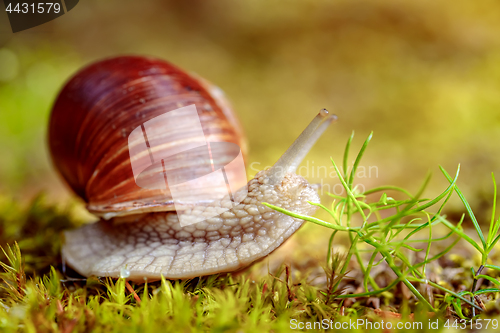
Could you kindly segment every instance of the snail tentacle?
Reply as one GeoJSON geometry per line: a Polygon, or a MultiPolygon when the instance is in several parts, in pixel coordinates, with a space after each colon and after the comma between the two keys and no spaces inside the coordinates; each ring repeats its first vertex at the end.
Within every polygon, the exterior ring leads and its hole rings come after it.
{"type": "Polygon", "coordinates": [[[269,179],[272,184],[278,184],[286,174],[295,172],[302,161],[315,143],[332,122],[338,118],[334,115],[329,113],[326,109],[322,109],[318,114],[279,159],[269,170],[269,179]]]}

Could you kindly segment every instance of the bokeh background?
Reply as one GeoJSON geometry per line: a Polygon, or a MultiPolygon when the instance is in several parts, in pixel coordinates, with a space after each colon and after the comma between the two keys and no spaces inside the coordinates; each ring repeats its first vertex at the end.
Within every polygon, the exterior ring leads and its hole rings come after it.
{"type": "MultiPolygon", "coordinates": [[[[425,195],[434,196],[448,184],[437,168],[441,164],[451,173],[461,164],[460,185],[477,211],[487,214],[492,192],[490,172],[496,172],[500,178],[500,7],[499,1],[391,0],[252,0],[112,1],[82,0],[73,10],[52,22],[15,34],[11,32],[6,13],[0,13],[0,197],[5,201],[28,202],[40,192],[46,193],[49,201],[60,204],[76,201],[54,170],[47,150],[46,133],[51,106],[60,88],[73,73],[86,64],[105,57],[126,54],[143,54],[166,59],[213,82],[225,91],[247,134],[250,150],[246,163],[259,162],[262,168],[273,163],[321,108],[326,108],[340,116],[338,122],[329,129],[307,158],[311,167],[330,166],[330,156],[340,163],[345,143],[353,130],[356,134],[353,146],[357,149],[372,130],[375,134],[361,165],[376,167],[378,172],[358,181],[367,187],[388,184],[400,186],[416,191],[430,170],[434,177],[425,195]]],[[[292,243],[312,252],[318,245],[309,237],[318,237],[322,242],[327,236],[321,227],[307,226],[292,243]]],[[[338,179],[308,174],[310,182],[336,184],[338,179]]],[[[449,207],[459,209],[458,201],[453,201],[449,207]]],[[[256,171],[249,168],[249,177],[256,171]]]]}

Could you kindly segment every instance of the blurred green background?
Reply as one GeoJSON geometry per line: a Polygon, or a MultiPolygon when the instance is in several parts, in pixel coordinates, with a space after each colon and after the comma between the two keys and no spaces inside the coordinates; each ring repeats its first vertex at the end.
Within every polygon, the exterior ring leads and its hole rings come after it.
{"type": "MultiPolygon", "coordinates": [[[[0,14],[0,193],[23,203],[44,190],[52,202],[67,202],[71,195],[52,167],[46,144],[46,131],[51,106],[59,90],[67,79],[82,66],[104,57],[126,54],[144,54],[166,59],[213,82],[225,91],[242,123],[248,138],[250,152],[247,161],[249,175],[256,174],[251,162],[260,162],[260,168],[273,163],[322,107],[339,115],[339,121],[328,130],[307,158],[312,169],[330,164],[330,156],[340,163],[345,143],[352,131],[357,133],[353,144],[357,148],[372,130],[375,134],[361,166],[377,168],[377,173],[357,181],[366,187],[390,184],[417,190],[429,170],[435,175],[428,192],[430,196],[445,188],[447,183],[437,167],[442,164],[451,174],[460,162],[462,169],[459,183],[474,207],[480,205],[492,192],[490,173],[500,171],[500,5],[499,1],[385,0],[336,0],[252,0],[112,1],[82,0],[72,11],[55,20],[36,28],[12,34],[5,13],[0,14]]],[[[309,172],[308,180],[336,185],[338,179],[321,177],[309,172]]]]}

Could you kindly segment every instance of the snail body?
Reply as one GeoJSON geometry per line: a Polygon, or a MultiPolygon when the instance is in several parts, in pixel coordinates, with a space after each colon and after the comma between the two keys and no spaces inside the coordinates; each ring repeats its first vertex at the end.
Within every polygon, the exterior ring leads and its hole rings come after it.
{"type": "MultiPolygon", "coordinates": [[[[92,64],[78,73],[68,82],[59,95],[52,110],[49,132],[49,145],[54,163],[70,187],[85,201],[90,212],[102,218],[99,222],[65,232],[62,253],[69,265],[82,275],[119,277],[125,267],[129,279],[138,281],[159,279],[162,275],[167,278],[186,278],[238,270],[267,255],[278,247],[302,225],[303,221],[272,210],[261,203],[267,202],[301,214],[313,214],[317,207],[307,202],[319,203],[318,195],[305,179],[293,173],[314,143],[335,117],[324,110],[318,115],[273,167],[259,172],[247,185],[238,183],[243,188],[234,194],[243,198],[236,202],[229,196],[208,202],[179,206],[169,188],[141,187],[137,185],[137,177],[132,170],[128,139],[132,131],[152,119],[173,110],[194,105],[198,114],[203,132],[208,141],[232,143],[232,145],[211,145],[211,160],[197,156],[191,151],[175,155],[177,173],[193,174],[215,162],[225,166],[235,157],[234,146],[240,147],[242,156],[246,155],[246,146],[241,127],[219,89],[164,61],[142,57],[117,57],[92,64]],[[192,216],[203,218],[201,222],[183,226],[179,220],[179,209],[192,216]],[[218,210],[223,213],[204,218],[208,212],[218,210]]],[[[162,134],[169,144],[144,148],[153,153],[175,151],[181,145],[189,142],[190,128],[180,126],[162,134]]],[[[147,174],[153,178],[163,171],[151,168],[147,174]]],[[[212,185],[200,183],[208,188],[212,185]]]]}

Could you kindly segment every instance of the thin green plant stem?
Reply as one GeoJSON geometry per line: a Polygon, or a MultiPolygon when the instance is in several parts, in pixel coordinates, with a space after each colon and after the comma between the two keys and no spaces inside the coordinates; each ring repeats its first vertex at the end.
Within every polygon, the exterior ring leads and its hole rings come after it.
{"type": "Polygon", "coordinates": [[[474,294],[478,295],[488,293],[495,293],[500,292],[500,289],[498,288],[484,288],[486,289],[481,289],[475,292],[477,293],[474,294]]]}
{"type": "Polygon", "coordinates": [[[442,223],[452,230],[461,237],[463,238],[479,251],[482,255],[484,253],[480,246],[470,237],[461,230],[449,222],[445,220],[443,220],[442,223]]]}
{"type": "MultiPolygon", "coordinates": [[[[332,162],[335,170],[339,178],[339,179],[344,187],[349,198],[351,199],[361,215],[363,219],[364,223],[366,223],[366,216],[363,211],[359,203],[349,188],[348,185],[341,175],[340,171],[332,158],[331,160],[332,162]]],[[[348,214],[348,220],[350,220],[349,217],[350,217],[348,214]]]]}
{"type": "Polygon", "coordinates": [[[348,169],[348,159],[350,148],[350,146],[354,137],[355,132],[353,130],[348,140],[344,151],[343,162],[344,174],[344,178],[347,179],[348,175],[347,171],[348,169]]]}
{"type": "Polygon", "coordinates": [[[319,207],[328,212],[331,217],[332,217],[334,222],[338,225],[340,226],[340,224],[338,220],[333,211],[330,210],[320,203],[308,202],[310,204],[319,207]]]}
{"type": "Polygon", "coordinates": [[[277,211],[299,219],[314,223],[328,228],[336,230],[343,231],[355,232],[361,228],[358,227],[348,227],[340,226],[335,224],[329,223],[320,219],[309,216],[291,212],[287,210],[277,206],[264,202],[262,204],[277,211]]]}
{"type": "Polygon", "coordinates": [[[416,269],[431,262],[436,260],[440,258],[450,251],[458,242],[460,239],[461,238],[457,238],[456,240],[445,249],[439,253],[430,258],[430,259],[422,261],[422,262],[414,264],[413,267],[416,269]]]}
{"type": "Polygon", "coordinates": [[[373,136],[373,132],[371,132],[363,144],[356,158],[349,177],[350,178],[346,179],[349,186],[349,189],[351,189],[354,181],[355,173],[356,172],[362,157],[363,156],[366,149],[373,136]]]}
{"type": "MultiPolygon", "coordinates": [[[[387,291],[395,287],[395,286],[403,280],[399,277],[391,283],[385,287],[378,290],[361,293],[353,294],[346,294],[337,296],[337,298],[343,299],[344,298],[349,298],[366,297],[376,295],[382,292],[387,291]]],[[[423,283],[428,284],[453,296],[458,298],[474,307],[479,310],[482,311],[480,307],[474,304],[459,294],[452,291],[429,280],[425,279],[410,279],[414,282],[423,283]]],[[[443,251],[444,253],[439,254],[435,256],[437,259],[449,251],[454,245],[454,243],[448,247],[448,251],[443,251]]],[[[421,263],[409,268],[411,273],[416,267],[424,263],[421,263]]],[[[500,270],[500,266],[495,266],[499,270],[500,270]]],[[[430,261],[434,260],[431,257],[430,261]]]]}
{"type": "Polygon", "coordinates": [[[449,233],[444,236],[436,238],[428,239],[423,239],[425,238],[419,239],[412,239],[396,241],[392,241],[387,243],[389,245],[394,245],[400,243],[425,243],[430,241],[433,242],[441,241],[446,239],[453,235],[454,233],[455,232],[451,231],[449,233]]]}
{"type": "MultiPolygon", "coordinates": [[[[429,240],[427,244],[426,253],[424,259],[425,262],[428,259],[432,242],[432,225],[433,224],[429,223],[429,238],[428,238],[429,240]]],[[[424,276],[426,276],[427,278],[426,269],[426,265],[423,265],[422,271],[424,276]]],[[[428,214],[428,219],[430,223],[431,218],[428,214]]]]}
{"type": "Polygon", "coordinates": [[[425,298],[410,282],[406,277],[395,264],[391,254],[384,250],[379,247],[375,242],[371,242],[370,240],[366,240],[366,242],[373,246],[377,248],[384,257],[386,262],[393,271],[418,299],[432,311],[435,312],[437,311],[425,298]]]}
{"type": "MultiPolygon", "coordinates": [[[[365,290],[368,290],[368,282],[371,270],[373,266],[373,263],[377,254],[378,254],[378,251],[373,251],[372,255],[370,258],[368,265],[366,269],[366,273],[364,277],[363,283],[365,290]]],[[[377,290],[376,288],[375,290],[377,290]]]]}
{"type": "MultiPolygon", "coordinates": [[[[343,161],[343,165],[344,179],[348,179],[348,158],[351,144],[354,137],[354,130],[346,143],[346,147],[344,152],[343,161]]],[[[344,214],[344,211],[347,210],[347,217],[346,222],[347,224],[350,220],[351,213],[350,210],[350,197],[346,197],[348,198],[345,198],[344,204],[341,211],[341,216],[345,215],[344,214]]]]}
{"type": "MultiPolygon", "coordinates": [[[[473,223],[479,237],[483,246],[483,249],[486,249],[487,247],[485,239],[481,229],[475,216],[468,202],[456,184],[455,183],[454,187],[457,194],[461,200],[465,207],[473,223]]],[[[440,166],[440,169],[450,183],[454,183],[449,175],[444,168],[440,166]]],[[[483,255],[484,257],[484,251],[480,251],[483,255]]]]}
{"type": "MultiPolygon", "coordinates": [[[[402,224],[402,228],[397,229],[395,228],[391,228],[392,230],[396,230],[394,237],[398,236],[400,233],[406,230],[411,228],[411,225],[414,221],[421,220],[420,218],[414,218],[416,219],[411,219],[410,221],[403,225],[402,224]]],[[[405,241],[414,234],[419,231],[423,228],[427,227],[428,223],[429,222],[422,224],[418,227],[411,231],[403,240],[404,241],[405,241]]]]}
{"type": "Polygon", "coordinates": [[[499,271],[500,271],[500,266],[493,265],[489,264],[485,264],[484,267],[486,268],[493,269],[499,271]]]}
{"type": "Polygon", "coordinates": [[[497,196],[497,186],[493,172],[491,175],[492,177],[494,189],[494,194],[492,211],[491,218],[487,240],[488,247],[498,231],[498,228],[496,228],[495,224],[498,225],[498,223],[495,223],[496,206],[497,196]]]}
{"type": "Polygon", "coordinates": [[[402,211],[374,223],[381,224],[387,222],[393,221],[395,219],[402,217],[411,215],[422,211],[434,205],[438,202],[445,196],[449,193],[450,190],[453,190],[455,182],[458,177],[458,172],[460,171],[458,170],[455,178],[452,184],[442,193],[439,196],[425,204],[417,208],[412,210],[402,211]]]}
{"type": "MultiPolygon", "coordinates": [[[[376,290],[380,289],[378,285],[370,274],[367,274],[367,272],[362,259],[359,251],[357,247],[359,235],[353,235],[353,233],[349,233],[350,245],[351,243],[346,260],[343,265],[340,274],[342,275],[346,273],[348,266],[353,254],[355,255],[357,261],[361,271],[367,278],[374,289],[376,290]]],[[[341,281],[340,280],[335,284],[334,289],[337,289],[341,281]]]]}
{"type": "Polygon", "coordinates": [[[401,192],[406,195],[411,199],[413,199],[413,196],[406,190],[396,186],[392,186],[386,185],[388,186],[382,186],[371,189],[368,190],[362,193],[362,194],[366,196],[377,192],[389,190],[392,190],[401,192]]]}
{"type": "Polygon", "coordinates": [[[386,286],[377,290],[370,291],[366,291],[362,293],[348,294],[343,294],[336,296],[340,299],[351,298],[366,297],[376,295],[386,291],[388,291],[395,287],[401,281],[398,277],[396,279],[386,286]]]}
{"type": "MultiPolygon", "coordinates": [[[[416,279],[412,281],[427,284],[451,294],[456,297],[459,298],[465,302],[482,311],[480,307],[461,296],[456,293],[433,282],[429,280],[425,279],[416,279]]],[[[402,278],[401,281],[413,292],[416,297],[420,300],[433,311],[436,311],[420,293],[410,282],[408,279],[402,278]]],[[[387,262],[391,268],[395,272],[398,277],[402,277],[403,276],[397,267],[389,262],[387,262]]],[[[388,257],[392,263],[392,257],[389,255],[388,257]]]]}
{"type": "Polygon", "coordinates": [[[462,296],[444,287],[429,280],[415,280],[415,282],[426,283],[427,283],[435,288],[436,288],[452,295],[457,298],[458,298],[472,306],[480,311],[483,311],[483,309],[468,300],[462,296]]]}
{"type": "Polygon", "coordinates": [[[500,239],[500,235],[498,235],[491,243],[488,247],[487,246],[486,252],[489,253],[500,239]]]}
{"type": "MultiPolygon", "coordinates": [[[[414,196],[403,210],[399,211],[398,211],[397,215],[399,215],[394,218],[395,219],[389,220],[389,224],[388,226],[390,227],[399,222],[399,216],[407,216],[411,215],[407,213],[410,209],[410,208],[419,203],[419,199],[423,192],[427,186],[430,180],[431,176],[432,175],[428,174],[422,185],[415,196],[414,196]]],[[[423,207],[420,211],[424,209],[423,207]]]]}
{"type": "Polygon", "coordinates": [[[338,231],[336,230],[334,231],[333,231],[329,239],[328,248],[329,249],[327,253],[327,265],[331,264],[330,263],[332,247],[333,241],[335,236],[338,231]]]}
{"type": "Polygon", "coordinates": [[[493,248],[500,238],[499,239],[500,235],[496,236],[500,227],[500,216],[495,222],[494,218],[495,216],[495,212],[497,193],[497,186],[495,178],[493,172],[492,174],[492,178],[494,186],[494,196],[493,209],[490,227],[490,230],[492,226],[493,226],[488,235],[488,240],[492,239],[490,240],[492,241],[488,241],[488,246],[486,250],[488,254],[493,248]]]}

